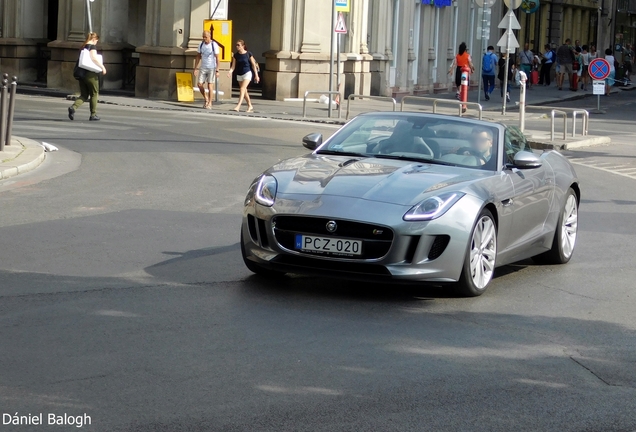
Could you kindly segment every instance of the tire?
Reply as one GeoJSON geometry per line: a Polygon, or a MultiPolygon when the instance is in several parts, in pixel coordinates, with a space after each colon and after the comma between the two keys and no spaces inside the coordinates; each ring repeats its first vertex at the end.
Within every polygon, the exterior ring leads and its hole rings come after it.
{"type": "Polygon", "coordinates": [[[252,272],[260,276],[271,278],[276,278],[281,277],[285,275],[285,273],[265,268],[248,259],[246,255],[246,251],[244,243],[244,238],[242,228],[241,231],[240,238],[241,252],[242,256],[245,266],[252,272]]]}
{"type": "Polygon", "coordinates": [[[551,250],[532,258],[539,263],[555,264],[566,264],[571,258],[575,247],[578,227],[578,201],[575,192],[570,188],[567,193],[565,198],[565,202],[559,216],[555,232],[551,250]]]}
{"type": "Polygon", "coordinates": [[[469,241],[460,278],[457,284],[457,290],[460,295],[471,297],[479,296],[485,292],[493,276],[496,263],[497,241],[497,228],[492,213],[485,208],[479,215],[475,223],[471,232],[469,241]]]}

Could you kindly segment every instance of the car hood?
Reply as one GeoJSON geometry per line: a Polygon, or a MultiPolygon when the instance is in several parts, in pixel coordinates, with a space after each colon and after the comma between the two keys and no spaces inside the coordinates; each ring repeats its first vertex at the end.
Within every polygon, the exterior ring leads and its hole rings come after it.
{"type": "Polygon", "coordinates": [[[328,156],[312,154],[305,156],[286,160],[272,167],[268,172],[278,180],[278,194],[315,195],[326,195],[341,196],[402,205],[413,205],[438,190],[453,187],[453,190],[460,190],[477,180],[492,176],[494,172],[450,166],[398,160],[358,157],[328,156]]]}

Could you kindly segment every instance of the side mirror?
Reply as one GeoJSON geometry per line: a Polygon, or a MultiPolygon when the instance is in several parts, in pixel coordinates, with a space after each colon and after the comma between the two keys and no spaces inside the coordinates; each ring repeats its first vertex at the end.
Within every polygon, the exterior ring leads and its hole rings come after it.
{"type": "Polygon", "coordinates": [[[315,150],[317,147],[321,145],[323,141],[322,134],[318,133],[312,133],[307,135],[302,139],[302,143],[304,147],[311,150],[315,150]]]}
{"type": "Polygon", "coordinates": [[[514,155],[514,167],[520,169],[533,169],[538,168],[542,166],[542,161],[538,156],[531,152],[525,151],[520,151],[514,155]]]}

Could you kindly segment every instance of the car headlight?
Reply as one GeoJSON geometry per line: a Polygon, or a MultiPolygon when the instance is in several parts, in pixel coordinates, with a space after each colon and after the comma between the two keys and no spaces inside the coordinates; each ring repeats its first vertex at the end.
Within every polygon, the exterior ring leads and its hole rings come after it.
{"type": "Polygon", "coordinates": [[[464,193],[454,192],[442,194],[428,198],[413,207],[404,215],[403,219],[407,221],[426,221],[435,219],[443,215],[449,209],[460,199],[465,195],[464,193]]]}
{"type": "Polygon", "coordinates": [[[256,187],[255,194],[254,194],[256,202],[262,205],[269,207],[273,206],[275,202],[277,191],[277,182],[276,178],[272,176],[267,174],[263,174],[258,181],[256,187]]]}

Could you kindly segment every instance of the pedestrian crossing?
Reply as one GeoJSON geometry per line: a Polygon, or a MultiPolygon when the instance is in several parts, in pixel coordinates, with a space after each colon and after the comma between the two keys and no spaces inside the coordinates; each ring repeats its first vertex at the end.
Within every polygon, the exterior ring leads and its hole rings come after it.
{"type": "Polygon", "coordinates": [[[636,180],[636,160],[632,163],[623,163],[609,162],[601,158],[595,157],[582,158],[576,157],[568,157],[569,161],[573,164],[587,167],[636,180]]]}

